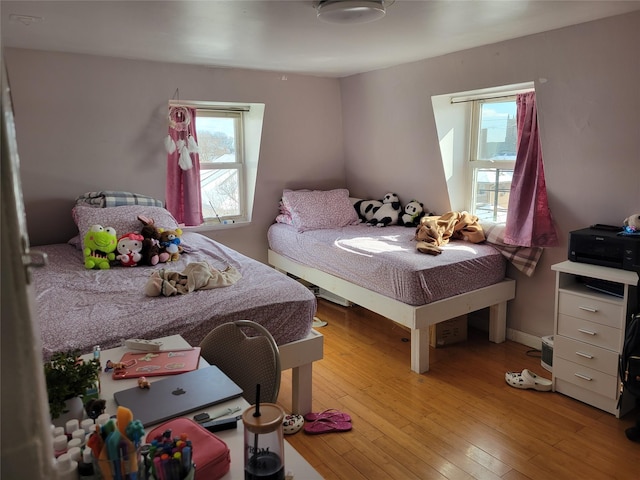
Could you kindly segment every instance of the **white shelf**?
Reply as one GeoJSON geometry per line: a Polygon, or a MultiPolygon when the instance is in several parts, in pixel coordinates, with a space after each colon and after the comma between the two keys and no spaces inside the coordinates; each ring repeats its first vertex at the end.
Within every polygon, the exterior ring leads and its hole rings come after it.
{"type": "Polygon", "coordinates": [[[639,280],[638,273],[620,269],[569,261],[566,261],[552,265],[551,269],[555,271],[569,274],[590,277],[633,286],[637,286],[639,280]]]}
{"type": "Polygon", "coordinates": [[[638,307],[636,300],[638,280],[638,273],[614,268],[569,261],[565,261],[551,266],[556,275],[554,333],[555,347],[553,353],[553,390],[620,417],[632,409],[636,399],[626,391],[622,396],[622,401],[618,402],[620,380],[618,375],[617,358],[622,348],[629,309],[638,307]],[[619,297],[587,288],[578,277],[585,277],[618,283],[622,286],[623,296],[619,297]]]}

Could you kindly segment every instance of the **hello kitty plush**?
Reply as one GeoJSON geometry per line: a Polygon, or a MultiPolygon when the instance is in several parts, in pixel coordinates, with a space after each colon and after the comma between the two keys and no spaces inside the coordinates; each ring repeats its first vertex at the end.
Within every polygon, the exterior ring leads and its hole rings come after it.
{"type": "Polygon", "coordinates": [[[131,232],[122,236],[118,239],[117,248],[118,254],[115,258],[122,264],[120,265],[131,267],[136,266],[142,259],[142,254],[141,254],[144,238],[140,233],[131,232]]]}

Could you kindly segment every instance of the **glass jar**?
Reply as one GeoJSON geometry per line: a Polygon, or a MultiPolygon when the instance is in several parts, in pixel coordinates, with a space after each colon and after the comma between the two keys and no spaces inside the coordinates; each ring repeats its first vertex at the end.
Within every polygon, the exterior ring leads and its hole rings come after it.
{"type": "Polygon", "coordinates": [[[254,405],[244,411],[242,417],[244,428],[244,450],[245,480],[285,480],[284,457],[283,422],[285,414],[280,406],[270,403],[259,404],[258,408],[254,405]]]}

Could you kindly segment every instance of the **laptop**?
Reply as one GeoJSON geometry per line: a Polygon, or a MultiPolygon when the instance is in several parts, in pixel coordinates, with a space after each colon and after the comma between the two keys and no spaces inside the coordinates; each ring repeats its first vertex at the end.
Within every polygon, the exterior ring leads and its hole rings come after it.
{"type": "Polygon", "coordinates": [[[129,408],[132,412],[133,418],[141,421],[145,428],[150,426],[184,414],[232,399],[241,395],[244,391],[227,376],[216,365],[203,368],[172,376],[153,382],[150,388],[146,389],[136,387],[116,392],[114,398],[117,404],[129,408]]]}

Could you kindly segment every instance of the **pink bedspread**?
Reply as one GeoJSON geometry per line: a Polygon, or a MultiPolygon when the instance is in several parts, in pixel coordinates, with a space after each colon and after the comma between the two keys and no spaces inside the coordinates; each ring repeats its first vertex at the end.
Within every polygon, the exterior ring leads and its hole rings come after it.
{"type": "Polygon", "coordinates": [[[415,229],[401,226],[391,226],[380,228],[363,225],[356,225],[333,229],[311,230],[300,233],[291,225],[276,223],[269,228],[268,237],[270,248],[277,253],[303,264],[333,275],[370,290],[414,306],[425,304],[467,292],[499,282],[505,277],[507,261],[498,250],[488,244],[474,244],[456,239],[441,247],[443,252],[438,256],[426,255],[417,251],[414,237],[415,229]]]}
{"type": "Polygon", "coordinates": [[[90,352],[95,344],[104,349],[118,346],[123,339],[134,338],[150,339],[163,336],[179,334],[192,345],[198,345],[208,332],[221,323],[243,319],[253,320],[265,326],[280,345],[303,338],[310,332],[316,308],[316,297],[304,286],[270,267],[247,257],[200,234],[186,232],[182,238],[187,252],[183,253],[179,261],[150,267],[146,266],[127,267],[115,266],[108,270],[88,270],[84,268],[82,252],[69,244],[59,244],[33,247],[48,254],[49,264],[45,267],[33,270],[33,274],[44,359],[49,359],[52,353],[77,348],[83,353],[90,352]],[[240,271],[242,278],[231,286],[209,290],[202,290],[170,297],[146,297],[143,290],[148,278],[153,270],[162,268],[182,272],[188,263],[204,260],[221,271],[230,264],[240,271]]]}

